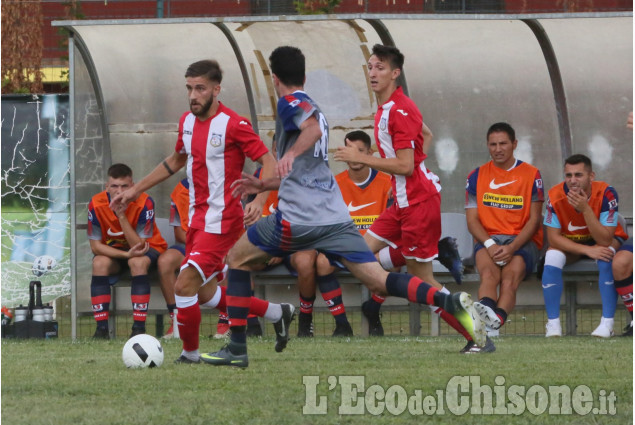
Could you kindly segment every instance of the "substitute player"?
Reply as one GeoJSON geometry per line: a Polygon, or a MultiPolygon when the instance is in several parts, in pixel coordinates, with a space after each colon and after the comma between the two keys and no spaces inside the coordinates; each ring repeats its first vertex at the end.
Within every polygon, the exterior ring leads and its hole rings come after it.
{"type": "MultiPolygon", "coordinates": [[[[509,124],[501,122],[492,125],[488,130],[486,139],[491,160],[471,172],[467,179],[465,210],[468,228],[474,239],[475,263],[481,279],[478,294],[479,301],[474,303],[474,307],[485,323],[493,329],[500,329],[516,304],[516,293],[521,281],[531,274],[534,269],[543,241],[541,222],[544,193],[541,175],[538,169],[513,157],[518,143],[514,130],[509,124]]],[[[490,345],[483,347],[470,347],[471,351],[478,350],[487,351],[490,345]]]]}
{"type": "Polygon", "coordinates": [[[134,321],[131,336],[145,333],[145,325],[150,297],[150,285],[147,274],[150,268],[156,266],[158,256],[167,249],[167,245],[155,224],[154,202],[148,194],[142,193],[128,206],[118,205],[112,209],[109,205],[112,199],[134,185],[133,172],[127,165],[119,163],[110,166],[105,190],[93,196],[88,206],[88,220],[87,233],[91,249],[94,255],[92,263],[91,294],[92,309],[97,325],[94,337],[108,339],[109,335],[108,322],[111,297],[110,277],[120,272],[123,267],[128,266],[132,275],[131,294],[134,321]]]}
{"type": "MultiPolygon", "coordinates": [[[[176,363],[199,363],[199,328],[201,317],[198,294],[201,289],[217,297],[217,275],[222,272],[227,252],[244,231],[243,221],[252,222],[259,219],[267,193],[260,194],[243,209],[240,200],[231,196],[230,183],[240,178],[246,157],[262,164],[264,176],[273,176],[275,161],[246,118],[240,116],[217,99],[221,91],[222,72],[218,63],[212,60],[201,60],[190,65],[184,76],[191,110],[180,117],[178,138],[174,152],[138,183],[113,199],[111,205],[124,205],[138,197],[140,193],[166,179],[185,166],[189,185],[189,228],[187,232],[185,258],[175,284],[175,294],[179,335],[183,342],[183,351],[176,363]]],[[[270,304],[271,316],[275,317],[277,329],[292,320],[294,309],[292,305],[270,304]]],[[[228,290],[228,299],[234,295],[228,290]]]]}
{"type": "Polygon", "coordinates": [[[616,251],[628,237],[618,222],[618,195],[614,188],[607,183],[595,180],[595,175],[590,158],[576,153],[565,160],[564,169],[565,180],[551,188],[548,193],[548,200],[544,224],[546,228],[549,247],[546,253],[542,281],[543,293],[548,319],[546,326],[546,337],[555,337],[563,335],[559,318],[561,297],[563,285],[562,269],[565,264],[574,262],[584,256],[596,260],[599,271],[599,289],[602,301],[602,318],[599,326],[592,332],[593,336],[607,338],[613,336],[614,315],[616,310],[617,294],[614,284],[611,264],[616,251]]]}
{"type": "MultiPolygon", "coordinates": [[[[305,59],[301,51],[295,47],[283,46],[275,49],[269,57],[274,87],[279,97],[276,129],[278,152],[277,178],[260,180],[246,173],[234,185],[236,196],[279,188],[278,212],[260,220],[243,235],[229,253],[228,289],[234,296],[229,302],[230,322],[236,320],[238,325],[245,321],[249,304],[250,272],[254,265],[273,256],[283,256],[300,250],[315,249],[332,259],[340,261],[373,292],[407,298],[413,302],[439,305],[455,315],[481,344],[485,339],[483,323],[473,309],[469,295],[465,293],[444,294],[413,275],[386,272],[376,261],[351,219],[338,187],[328,165],[328,123],[317,105],[303,90],[305,79],[305,59]]],[[[243,328],[232,327],[230,343],[217,352],[202,355],[201,359],[209,364],[248,367],[247,343],[243,328]]],[[[287,345],[276,344],[277,352],[287,345]]]]}

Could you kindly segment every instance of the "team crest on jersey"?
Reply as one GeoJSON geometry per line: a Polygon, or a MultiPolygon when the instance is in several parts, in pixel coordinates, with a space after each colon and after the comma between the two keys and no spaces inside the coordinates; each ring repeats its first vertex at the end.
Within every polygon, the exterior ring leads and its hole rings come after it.
{"type": "Polygon", "coordinates": [[[221,146],[222,142],[222,135],[220,134],[212,133],[212,135],[210,139],[210,144],[211,146],[216,148],[221,146]]]}
{"type": "Polygon", "coordinates": [[[382,117],[379,124],[379,127],[381,131],[385,131],[387,127],[387,121],[385,117],[382,117]]]}

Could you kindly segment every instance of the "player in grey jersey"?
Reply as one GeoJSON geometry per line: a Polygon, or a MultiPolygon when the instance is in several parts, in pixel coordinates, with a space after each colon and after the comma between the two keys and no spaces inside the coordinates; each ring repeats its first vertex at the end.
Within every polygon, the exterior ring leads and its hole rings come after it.
{"type": "MultiPolygon", "coordinates": [[[[274,86],[279,97],[277,110],[278,160],[276,178],[261,180],[244,173],[243,178],[233,183],[234,195],[251,194],[279,188],[278,212],[261,219],[245,233],[231,250],[227,260],[229,265],[227,293],[231,332],[231,341],[218,352],[201,355],[201,360],[209,364],[248,367],[245,328],[251,293],[250,272],[253,266],[273,256],[283,256],[300,250],[313,249],[323,253],[332,261],[339,261],[374,293],[406,298],[412,302],[439,306],[455,316],[479,345],[485,342],[484,325],[473,309],[470,296],[466,293],[445,294],[414,276],[400,273],[388,273],[378,263],[351,219],[327,162],[328,142],[328,124],[318,107],[303,90],[305,79],[305,62],[303,53],[295,47],[283,46],[275,49],[269,58],[274,86]]],[[[280,352],[286,347],[289,335],[288,326],[293,318],[293,310],[286,309],[277,331],[276,351],[280,352]]]]}

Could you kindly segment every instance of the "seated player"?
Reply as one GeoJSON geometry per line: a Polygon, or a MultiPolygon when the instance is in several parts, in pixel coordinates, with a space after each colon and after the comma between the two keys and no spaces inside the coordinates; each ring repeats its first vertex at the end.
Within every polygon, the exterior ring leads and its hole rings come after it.
{"type": "Polygon", "coordinates": [[[620,247],[613,258],[612,267],[615,289],[622,299],[623,302],[630,314],[631,318],[631,322],[626,327],[622,336],[633,337],[633,240],[631,237],[627,242],[620,247]]]}
{"type": "Polygon", "coordinates": [[[481,280],[478,293],[479,301],[474,303],[474,307],[486,324],[495,331],[503,325],[516,303],[516,293],[521,282],[533,272],[543,241],[541,222],[544,193],[541,175],[538,169],[529,164],[515,158],[514,153],[518,143],[514,130],[509,124],[501,122],[492,125],[488,130],[486,139],[491,160],[471,172],[467,179],[465,210],[468,228],[475,241],[475,264],[481,280]]]}
{"type": "Polygon", "coordinates": [[[167,246],[154,221],[154,200],[144,192],[126,207],[120,205],[114,209],[110,208],[111,199],[127,189],[133,186],[133,172],[127,165],[119,163],[111,166],[108,170],[108,178],[104,191],[93,196],[88,206],[88,222],[87,233],[91,249],[93,253],[91,287],[91,302],[97,326],[94,338],[109,339],[108,319],[111,298],[110,277],[121,272],[124,267],[129,267],[132,276],[131,293],[134,321],[132,328],[131,337],[146,332],[145,325],[150,297],[150,284],[148,278],[149,269],[156,266],[159,255],[166,250],[167,246]]]}
{"type": "Polygon", "coordinates": [[[599,271],[599,289],[602,301],[602,316],[600,324],[592,333],[593,336],[607,338],[613,336],[614,315],[616,310],[617,292],[614,283],[612,268],[612,261],[616,251],[628,237],[618,222],[618,195],[614,188],[604,182],[596,181],[591,161],[588,157],[576,153],[565,160],[564,169],[565,181],[556,185],[549,190],[546,214],[544,219],[549,247],[546,253],[542,281],[543,293],[548,319],[546,326],[546,337],[555,337],[563,335],[560,320],[560,302],[563,286],[562,270],[565,264],[572,263],[583,257],[588,257],[596,260],[599,271]]]}

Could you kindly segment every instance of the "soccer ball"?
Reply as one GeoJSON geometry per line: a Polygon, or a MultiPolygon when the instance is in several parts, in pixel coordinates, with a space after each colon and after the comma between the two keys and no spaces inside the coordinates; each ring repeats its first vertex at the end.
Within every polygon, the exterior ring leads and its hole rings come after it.
{"type": "Polygon", "coordinates": [[[160,342],[152,336],[147,334],[140,334],[129,339],[124,346],[122,352],[122,359],[126,367],[131,368],[148,368],[158,367],[162,365],[164,358],[164,353],[160,342]]]}
{"type": "Polygon", "coordinates": [[[44,255],[36,258],[32,266],[32,271],[35,276],[39,277],[56,267],[56,259],[48,255],[44,255]]]}

